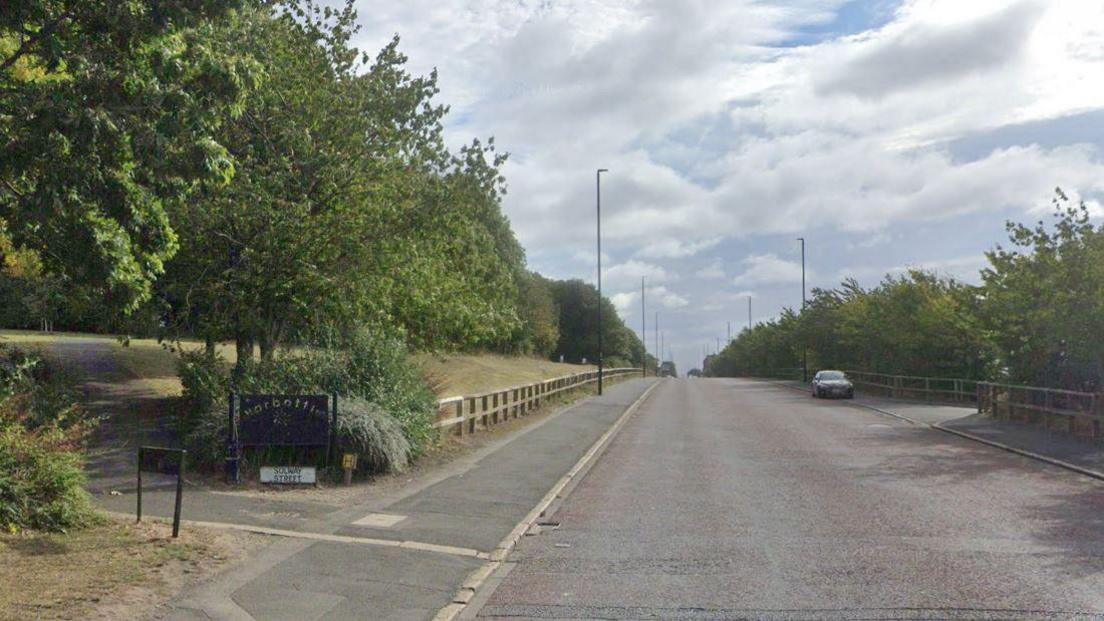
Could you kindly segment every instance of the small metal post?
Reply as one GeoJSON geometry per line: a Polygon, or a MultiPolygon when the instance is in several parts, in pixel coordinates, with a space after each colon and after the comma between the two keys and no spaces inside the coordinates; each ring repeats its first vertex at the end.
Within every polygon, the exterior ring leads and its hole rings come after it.
{"type": "Polygon", "coordinates": [[[177,482],[173,523],[172,537],[177,539],[179,532],[181,516],[183,484],[185,469],[186,450],[180,450],[179,455],[178,475],[177,482]]]}
{"type": "Polygon", "coordinates": [[[143,450],[140,446],[138,450],[137,469],[137,493],[136,522],[140,523],[142,516],[142,478],[143,450]]]}
{"type": "Polygon", "coordinates": [[[237,428],[235,411],[236,399],[235,393],[230,393],[228,411],[228,425],[227,454],[225,466],[225,474],[227,483],[234,484],[240,484],[240,448],[238,444],[237,428]]]}
{"type": "Polygon", "coordinates": [[[333,451],[336,444],[336,431],[338,411],[338,396],[335,392],[332,396],[332,408],[329,435],[327,440],[326,463],[326,469],[328,469],[333,459],[333,451]]]}

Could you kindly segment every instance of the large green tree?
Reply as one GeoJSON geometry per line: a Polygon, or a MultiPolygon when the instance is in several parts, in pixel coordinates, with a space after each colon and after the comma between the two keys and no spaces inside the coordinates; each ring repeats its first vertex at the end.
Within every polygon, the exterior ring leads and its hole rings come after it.
{"type": "Polygon", "coordinates": [[[5,3],[0,19],[0,213],[16,246],[39,252],[46,271],[64,278],[69,285],[92,287],[101,304],[127,313],[148,297],[152,284],[178,246],[168,213],[172,205],[182,203],[199,181],[226,182],[234,170],[225,150],[211,135],[222,121],[237,111],[252,80],[252,64],[232,51],[209,46],[212,25],[236,4],[219,0],[17,0],[5,3]]]}
{"type": "Polygon", "coordinates": [[[1054,218],[1052,227],[1039,220],[1034,226],[1012,223],[1007,224],[1012,248],[998,247],[987,255],[990,265],[982,273],[984,283],[981,309],[988,337],[995,345],[1000,356],[995,371],[1016,382],[1080,389],[1099,389],[1104,378],[1104,299],[1104,226],[1093,225],[1086,204],[1073,204],[1065,193],[1058,189],[1052,203],[1054,218]]]}
{"type": "Polygon", "coordinates": [[[262,357],[270,357],[278,345],[321,326],[371,324],[396,327],[417,347],[494,347],[509,342],[519,326],[515,273],[524,267],[524,257],[500,209],[502,155],[477,140],[453,155],[443,146],[441,119],[448,109],[431,101],[437,93],[436,74],[417,78],[408,73],[396,38],[371,60],[349,44],[356,27],[351,2],[340,11],[302,1],[249,7],[215,31],[215,46],[238,49],[259,61],[265,79],[243,107],[241,116],[221,129],[217,138],[228,148],[238,174],[223,187],[204,187],[199,198],[173,214],[181,229],[181,250],[161,290],[174,327],[209,340],[235,339],[243,360],[259,345],[262,357]]]}

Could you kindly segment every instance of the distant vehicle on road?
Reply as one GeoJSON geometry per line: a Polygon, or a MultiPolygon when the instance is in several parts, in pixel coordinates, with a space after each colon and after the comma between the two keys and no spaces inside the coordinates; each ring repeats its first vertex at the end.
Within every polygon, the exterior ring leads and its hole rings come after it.
{"type": "Polygon", "coordinates": [[[677,372],[675,365],[672,361],[665,361],[660,365],[659,372],[660,377],[678,377],[677,372]]]}
{"type": "Polygon", "coordinates": [[[853,384],[846,376],[844,372],[836,370],[823,370],[816,373],[811,384],[811,390],[813,398],[819,398],[835,396],[841,396],[849,399],[854,397],[854,388],[853,384]]]}

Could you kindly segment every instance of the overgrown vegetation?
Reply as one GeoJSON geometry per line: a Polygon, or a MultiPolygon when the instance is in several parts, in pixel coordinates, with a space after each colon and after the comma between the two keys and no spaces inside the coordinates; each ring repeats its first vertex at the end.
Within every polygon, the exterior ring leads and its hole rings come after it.
{"type": "Polygon", "coordinates": [[[29,529],[44,531],[62,531],[91,524],[97,519],[89,498],[83,487],[84,479],[81,454],[82,443],[93,425],[75,404],[71,378],[48,365],[38,357],[16,349],[0,348],[0,529],[11,532],[29,529]]]}
{"type": "Polygon", "coordinates": [[[896,374],[986,379],[1069,389],[1098,390],[1104,387],[1104,353],[1099,336],[1104,333],[1104,226],[1093,226],[1086,205],[1073,205],[1060,189],[1053,202],[1053,226],[1040,221],[1034,226],[1008,223],[1012,249],[999,246],[987,254],[990,265],[981,271],[982,284],[974,286],[918,269],[901,276],[887,276],[879,286],[866,290],[850,279],[834,290],[816,289],[803,313],[786,309],[779,318],[744,331],[716,357],[711,358],[705,372],[712,375],[752,375],[802,367],[803,349],[808,348],[809,368],[842,368],[896,374]]]}
{"type": "Polygon", "coordinates": [[[294,350],[282,350],[270,359],[249,361],[233,368],[221,357],[203,350],[182,354],[181,371],[186,407],[181,423],[181,433],[195,459],[201,463],[214,464],[223,460],[227,433],[227,399],[230,392],[258,394],[322,394],[339,395],[338,441],[341,446],[359,452],[363,469],[377,471],[400,470],[430,447],[436,438],[432,425],[436,415],[436,401],[417,369],[408,362],[406,349],[401,340],[365,329],[345,335],[327,333],[294,350]]]}

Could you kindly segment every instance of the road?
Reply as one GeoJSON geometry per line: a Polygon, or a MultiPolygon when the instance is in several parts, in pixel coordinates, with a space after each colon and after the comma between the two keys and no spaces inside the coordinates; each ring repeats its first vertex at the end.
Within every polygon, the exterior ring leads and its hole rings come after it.
{"type": "Polygon", "coordinates": [[[987,618],[1086,618],[1104,611],[1104,483],[1020,456],[901,421],[843,401],[824,401],[775,385],[744,380],[666,380],[652,394],[552,517],[560,527],[525,539],[480,598],[480,618],[878,619],[987,618]]]}

